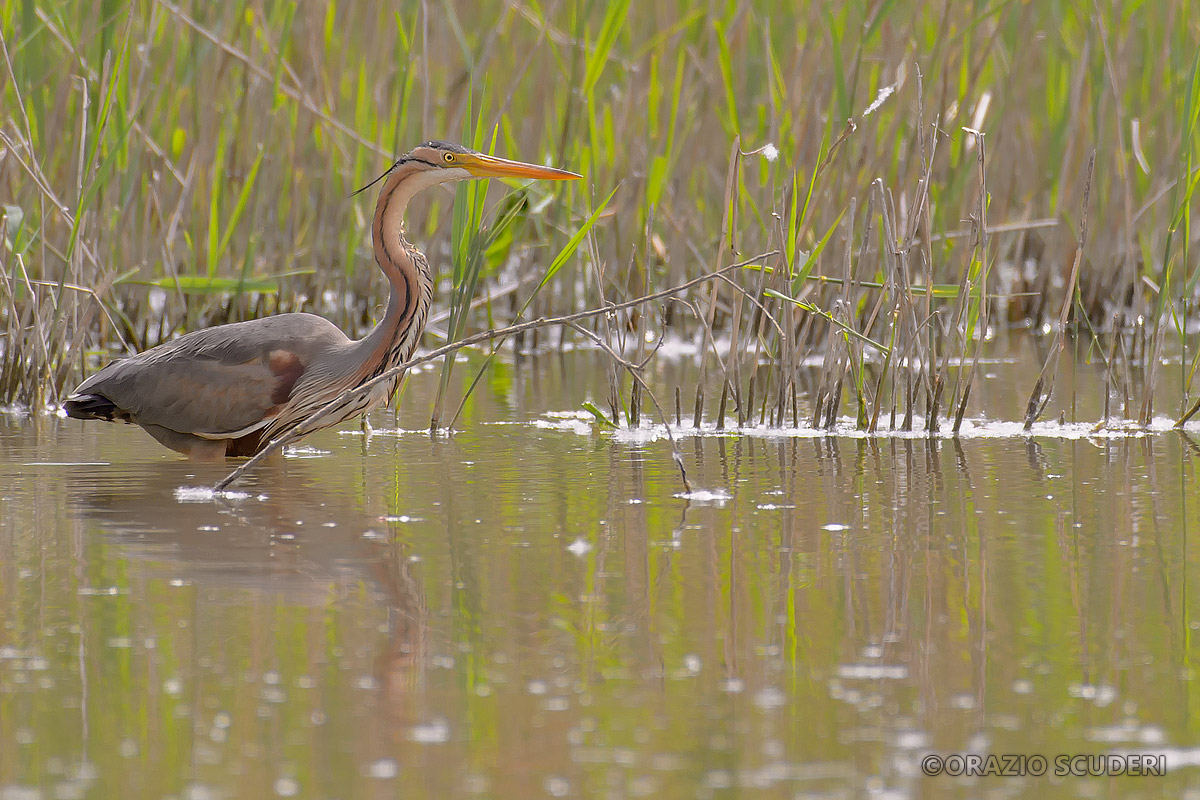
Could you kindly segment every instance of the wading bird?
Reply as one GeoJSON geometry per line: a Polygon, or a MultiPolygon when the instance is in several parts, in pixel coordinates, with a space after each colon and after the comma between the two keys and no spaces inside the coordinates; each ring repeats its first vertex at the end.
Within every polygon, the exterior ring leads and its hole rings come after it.
{"type": "MultiPolygon", "coordinates": [[[[390,298],[384,318],[361,340],[353,341],[327,319],[307,313],[290,313],[198,330],[123,360],[113,362],[83,382],[63,405],[69,417],[135,423],[165,446],[194,458],[209,460],[256,454],[271,440],[292,429],[347,390],[358,386],[412,357],[424,328],[433,293],[432,278],[425,256],[404,238],[403,215],[413,195],[431,186],[468,179],[506,177],[564,180],[582,177],[571,172],[493,157],[445,142],[427,142],[400,158],[379,180],[385,180],[376,204],[372,228],[374,257],[390,284],[390,298]]],[[[388,402],[400,382],[398,377],[346,402],[319,427],[334,425],[388,402]]]]}

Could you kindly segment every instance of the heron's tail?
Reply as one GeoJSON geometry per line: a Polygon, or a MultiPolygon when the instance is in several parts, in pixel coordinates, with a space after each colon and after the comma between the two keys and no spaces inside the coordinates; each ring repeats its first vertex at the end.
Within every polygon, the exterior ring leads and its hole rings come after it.
{"type": "Polygon", "coordinates": [[[82,395],[73,395],[63,403],[63,407],[69,417],[86,420],[98,419],[113,422],[118,410],[114,404],[106,397],[96,394],[84,394],[82,395]]]}

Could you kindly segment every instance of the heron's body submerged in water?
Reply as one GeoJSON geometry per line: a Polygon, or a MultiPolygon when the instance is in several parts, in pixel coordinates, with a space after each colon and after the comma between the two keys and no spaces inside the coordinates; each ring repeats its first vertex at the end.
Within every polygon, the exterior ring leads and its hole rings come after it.
{"type": "MultiPolygon", "coordinates": [[[[388,170],[377,202],[372,228],[375,259],[391,285],[386,315],[364,339],[353,341],[328,320],[311,314],[291,313],[199,330],[107,366],[83,382],[63,405],[69,417],[136,423],[164,445],[194,458],[205,459],[252,455],[342,394],[410,358],[424,329],[432,296],[432,279],[425,257],[403,237],[403,214],[413,195],[434,185],[467,179],[505,176],[560,180],[580,177],[570,172],[491,157],[449,143],[431,142],[411,150],[388,170]]],[[[398,386],[399,376],[350,401],[325,418],[319,427],[332,426],[387,402],[398,386]]]]}

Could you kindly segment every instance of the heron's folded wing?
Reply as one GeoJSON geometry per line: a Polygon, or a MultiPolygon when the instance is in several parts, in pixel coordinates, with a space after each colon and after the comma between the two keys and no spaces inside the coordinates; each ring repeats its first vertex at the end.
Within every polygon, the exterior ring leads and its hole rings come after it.
{"type": "Polygon", "coordinates": [[[279,325],[279,318],[227,325],[196,332],[106,367],[79,386],[77,394],[101,394],[139,423],[159,425],[180,432],[216,439],[242,436],[269,422],[287,402],[313,354],[341,346],[348,340],[330,322],[308,315],[286,315],[309,319],[289,320],[290,325],[279,325]]]}
{"type": "Polygon", "coordinates": [[[259,357],[235,363],[184,353],[173,353],[168,357],[149,360],[136,357],[115,363],[100,373],[79,390],[103,395],[138,423],[159,425],[180,432],[201,435],[211,438],[231,438],[234,433],[267,421],[277,404],[271,397],[279,397],[279,377],[272,372],[269,361],[259,357]]]}

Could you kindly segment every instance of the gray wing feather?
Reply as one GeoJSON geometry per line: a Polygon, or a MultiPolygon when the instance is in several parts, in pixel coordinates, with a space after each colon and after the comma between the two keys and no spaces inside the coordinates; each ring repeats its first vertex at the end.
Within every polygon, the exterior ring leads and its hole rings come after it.
{"type": "Polygon", "coordinates": [[[337,357],[351,342],[333,323],[311,314],[286,314],[237,323],[196,331],[105,367],[80,385],[75,395],[100,394],[136,421],[209,438],[223,438],[245,433],[268,421],[272,409],[280,404],[281,381],[292,381],[282,386],[289,391],[299,375],[315,362],[337,357]],[[282,379],[272,367],[272,358],[281,359],[281,353],[296,357],[299,372],[282,379]]]}

